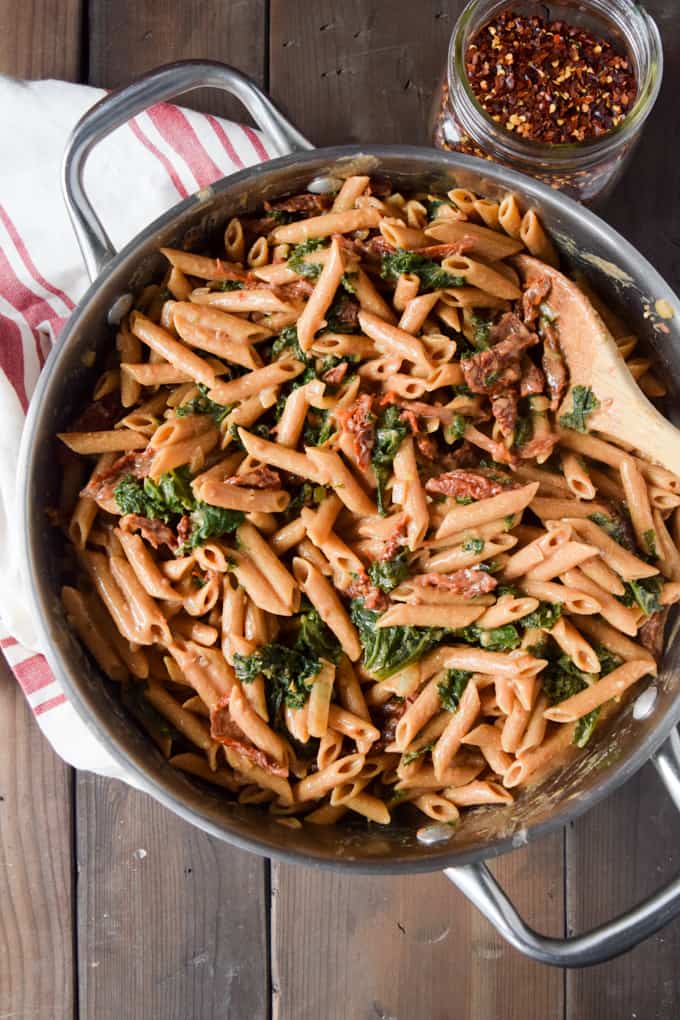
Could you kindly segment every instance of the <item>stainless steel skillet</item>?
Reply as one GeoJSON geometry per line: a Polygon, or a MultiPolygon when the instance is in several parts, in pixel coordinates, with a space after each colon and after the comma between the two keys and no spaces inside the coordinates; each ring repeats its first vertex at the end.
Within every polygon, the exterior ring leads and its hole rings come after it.
{"type": "Polygon", "coordinates": [[[585,754],[535,787],[524,791],[514,805],[469,811],[457,829],[429,825],[417,836],[416,827],[399,822],[387,828],[348,824],[292,830],[279,826],[268,815],[229,802],[170,767],[129,718],[67,627],[59,600],[59,542],[45,520],[45,507],[56,500],[59,478],[53,441],[85,400],[94,374],[82,358],[86,350],[105,351],[111,347],[110,310],[120,311],[130,293],[158,276],[162,269],[159,246],[181,246],[187,238],[206,241],[235,214],[255,209],[266,197],[270,199],[364,169],[389,176],[399,188],[422,188],[441,192],[460,185],[492,198],[513,190],[523,205],[536,208],[569,267],[583,269],[594,286],[651,345],[670,385],[680,377],[680,330],[676,313],[665,334],[652,329],[654,303],[661,298],[679,310],[680,302],[650,264],[626,241],[592,213],[532,179],[474,158],[409,146],[344,146],[315,150],[252,83],[233,69],[210,62],[187,62],[158,69],[95,105],[75,128],[64,162],[64,193],[92,283],[67,325],[41,376],[26,425],[19,472],[23,498],[25,567],[31,580],[33,608],[50,662],[72,703],[90,729],[143,790],[194,825],[237,846],[271,857],[356,872],[397,873],[443,870],[517,949],[542,962],[574,967],[599,963],[633,946],[680,913],[680,876],[639,906],[591,932],[565,940],[543,937],[526,926],[483,862],[552,831],[598,803],[651,759],[680,811],[680,738],[674,728],[680,719],[680,649],[672,627],[658,681],[600,728],[585,754]],[[83,188],[83,168],[89,152],[103,137],[152,104],[204,86],[215,86],[238,96],[271,141],[281,158],[231,175],[179,203],[116,254],[83,188]]]}

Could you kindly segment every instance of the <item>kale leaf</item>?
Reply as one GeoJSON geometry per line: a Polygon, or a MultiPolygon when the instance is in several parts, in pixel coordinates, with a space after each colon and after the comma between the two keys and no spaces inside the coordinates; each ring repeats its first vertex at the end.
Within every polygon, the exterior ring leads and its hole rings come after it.
{"type": "Polygon", "coordinates": [[[308,658],[323,658],[333,662],[338,662],[342,650],[339,642],[334,634],[322,619],[317,609],[309,603],[305,603],[301,611],[296,618],[299,628],[295,644],[295,650],[308,658]]]}
{"type": "Polygon", "coordinates": [[[191,531],[187,540],[179,551],[184,554],[209,540],[218,537],[234,532],[243,522],[245,518],[244,512],[239,510],[226,509],[201,502],[197,502],[190,515],[191,525],[191,531]]]}
{"type": "Polygon", "coordinates": [[[536,628],[547,630],[551,630],[562,615],[562,605],[558,603],[553,603],[541,601],[536,610],[524,617],[518,621],[519,625],[524,629],[536,628]]]}
{"type": "Polygon", "coordinates": [[[446,423],[443,428],[443,437],[446,443],[450,445],[456,442],[463,437],[468,423],[464,415],[458,413],[454,413],[450,422],[446,423]]]}
{"type": "Polygon", "coordinates": [[[384,516],[386,512],[385,503],[385,488],[388,482],[394,458],[403,440],[408,435],[410,430],[407,422],[400,418],[401,410],[396,404],[390,404],[382,412],[377,423],[375,433],[375,441],[371,459],[375,474],[377,485],[377,501],[380,514],[384,516]]]}
{"type": "MultiPolygon", "coordinates": [[[[350,295],[342,290],[338,290],[331,304],[325,314],[326,324],[325,331],[346,334],[355,334],[361,331],[355,321],[353,315],[347,315],[352,309],[356,309],[357,305],[350,295]]],[[[343,283],[344,285],[347,274],[343,275],[343,283]]]]}
{"type": "Polygon", "coordinates": [[[582,385],[575,385],[572,390],[572,411],[560,416],[560,426],[583,433],[587,432],[586,421],[588,415],[598,408],[600,404],[590,387],[586,387],[582,385]]]}
{"type": "Polygon", "coordinates": [[[224,279],[211,282],[210,289],[214,291],[225,291],[223,292],[235,291],[243,289],[244,283],[241,281],[233,279],[224,279]]]}
{"type": "Polygon", "coordinates": [[[175,410],[176,415],[181,417],[192,414],[207,415],[213,418],[216,424],[220,425],[224,419],[230,412],[235,405],[223,405],[216,402],[209,398],[208,393],[208,389],[203,383],[198,383],[199,395],[193,398],[186,403],[178,406],[175,410]]]}
{"type": "Polygon", "coordinates": [[[301,508],[311,506],[320,505],[327,496],[327,491],[325,487],[321,485],[315,485],[309,482],[304,482],[302,486],[298,488],[295,494],[292,498],[286,510],[286,516],[291,517],[296,516],[301,508]]]}
{"type": "Polygon", "coordinates": [[[445,679],[436,684],[442,706],[445,709],[451,712],[456,712],[461,698],[469,680],[473,673],[464,669],[447,669],[445,679]]]}
{"type": "Polygon", "coordinates": [[[600,715],[601,707],[597,707],[577,720],[572,743],[579,748],[585,748],[592,735],[600,715]]]}
{"type": "MultiPolygon", "coordinates": [[[[561,702],[587,688],[621,665],[621,660],[607,649],[599,645],[594,648],[600,661],[601,673],[591,674],[580,671],[566,654],[562,654],[556,661],[551,663],[541,674],[544,692],[552,705],[561,702]]],[[[579,719],[575,731],[573,742],[576,746],[584,747],[591,737],[601,710],[597,708],[579,719]]]]}
{"type": "Polygon", "coordinates": [[[599,511],[589,515],[589,519],[605,531],[607,535],[619,544],[630,551],[631,547],[630,543],[627,538],[625,530],[621,522],[599,511]]]}
{"type": "Polygon", "coordinates": [[[187,466],[160,475],[158,482],[147,476],[142,482],[129,475],[124,476],[114,490],[114,497],[122,514],[136,514],[152,519],[159,519],[168,524],[178,517],[190,515],[191,529],[188,538],[178,550],[178,554],[184,554],[209,539],[233,532],[246,518],[242,511],[224,509],[196,500],[191,489],[191,480],[187,466]]]}
{"type": "Polygon", "coordinates": [[[415,252],[402,249],[398,249],[394,252],[383,253],[381,263],[381,275],[384,279],[395,282],[401,274],[414,274],[420,279],[422,291],[432,290],[463,286],[465,282],[464,278],[453,275],[442,269],[439,264],[415,252]]]}
{"type": "Polygon", "coordinates": [[[491,327],[491,322],[483,317],[473,313],[471,320],[473,334],[471,342],[477,352],[489,349],[489,335],[491,327]]]}
{"type": "Polygon", "coordinates": [[[494,628],[484,629],[473,624],[455,631],[455,637],[470,644],[477,644],[486,650],[495,651],[509,651],[518,647],[521,639],[516,627],[512,624],[508,624],[494,628]]]}
{"type": "Polygon", "coordinates": [[[625,594],[618,599],[627,607],[639,606],[647,617],[662,608],[659,599],[663,586],[662,580],[658,577],[649,577],[624,582],[625,594]]]}
{"type": "Polygon", "coordinates": [[[658,558],[658,554],[656,544],[656,534],[654,529],[648,529],[643,534],[643,539],[645,547],[645,552],[654,559],[658,558]]]}
{"type": "Polygon", "coordinates": [[[301,212],[296,212],[291,210],[277,209],[269,209],[267,212],[267,217],[273,219],[277,225],[286,225],[296,221],[304,214],[301,212]]]}
{"type": "Polygon", "coordinates": [[[551,705],[565,700],[585,689],[598,679],[598,674],[589,674],[581,671],[566,654],[562,654],[556,661],[550,663],[541,674],[543,689],[551,705]]]}
{"type": "Polygon", "coordinates": [[[622,660],[607,648],[600,644],[594,646],[597,655],[600,662],[601,670],[600,676],[603,677],[607,675],[617,668],[622,664],[622,660]]]}
{"type": "Polygon", "coordinates": [[[318,446],[326,442],[334,432],[333,424],[328,410],[312,409],[308,414],[303,436],[305,444],[309,445],[318,446]]]}
{"type": "Polygon", "coordinates": [[[306,365],[309,365],[309,360],[306,355],[302,350],[300,346],[296,327],[293,325],[284,328],[272,345],[271,356],[274,361],[285,350],[290,348],[294,358],[302,362],[306,365]]]}
{"type": "Polygon", "coordinates": [[[401,552],[391,559],[377,560],[371,563],[368,569],[368,574],[373,585],[385,593],[389,593],[409,576],[409,560],[406,552],[401,552]]]}
{"type": "Polygon", "coordinates": [[[309,262],[305,262],[305,257],[321,248],[325,247],[326,243],[325,239],[315,238],[311,238],[299,244],[294,248],[287,261],[287,265],[291,270],[300,275],[312,280],[316,280],[321,273],[322,267],[319,263],[309,262]]]}
{"type": "Polygon", "coordinates": [[[433,750],[436,742],[433,740],[415,749],[403,753],[401,760],[401,764],[405,766],[417,760],[433,750]]]}
{"type": "Polygon", "coordinates": [[[523,446],[532,439],[534,432],[533,422],[530,416],[525,416],[519,415],[515,424],[513,435],[513,445],[519,447],[523,446]]]}
{"type": "Polygon", "coordinates": [[[259,648],[247,656],[236,653],[234,657],[234,668],[237,678],[243,683],[252,683],[260,673],[266,680],[266,695],[270,722],[275,721],[283,705],[293,708],[301,708],[307,700],[311,687],[310,680],[320,671],[321,663],[316,657],[276,643],[271,643],[259,648]]]}
{"type": "MultiPolygon", "coordinates": [[[[149,500],[144,490],[144,484],[128,473],[122,477],[114,489],[114,497],[121,514],[133,514],[141,516],[148,516],[147,510],[149,506],[149,500]]],[[[165,512],[165,508],[154,508],[154,512],[151,516],[156,517],[165,512]]]]}
{"type": "Polygon", "coordinates": [[[440,209],[443,207],[453,209],[453,204],[449,201],[436,196],[429,196],[424,202],[425,204],[429,220],[431,221],[437,218],[440,209]]]}
{"type": "Polygon", "coordinates": [[[365,608],[362,600],[356,599],[351,602],[351,618],[357,628],[363,649],[363,665],[378,680],[385,679],[414,662],[419,661],[425,654],[442,641],[449,632],[444,628],[429,628],[406,626],[396,626],[380,628],[376,626],[380,613],[365,608]]]}
{"type": "Polygon", "coordinates": [[[123,476],[114,489],[114,497],[121,514],[135,514],[152,519],[159,519],[167,523],[177,514],[181,515],[195,507],[196,503],[190,487],[190,477],[185,466],[161,475],[157,483],[149,477],[141,481],[130,475],[123,476]]]}

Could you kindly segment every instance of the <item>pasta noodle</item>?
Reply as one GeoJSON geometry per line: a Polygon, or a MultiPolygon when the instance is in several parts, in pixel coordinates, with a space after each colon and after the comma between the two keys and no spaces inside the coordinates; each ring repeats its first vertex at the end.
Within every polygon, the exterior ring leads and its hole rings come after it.
{"type": "MultiPolygon", "coordinates": [[[[512,804],[513,790],[566,761],[638,682],[659,672],[655,655],[645,647],[680,594],[680,476],[646,461],[614,436],[568,427],[559,412],[569,380],[547,370],[559,344],[560,318],[551,319],[550,285],[526,286],[513,256],[524,250],[554,267],[559,257],[536,213],[509,193],[499,202],[457,187],[441,199],[421,192],[393,194],[389,182],[349,175],[334,196],[307,193],[268,201],[263,209],[231,218],[217,243],[196,252],[162,248],[167,272],[139,294],[95,372],[91,401],[58,438],[68,450],[59,506],[51,515],[67,544],[61,599],[63,614],[91,659],[165,756],[190,779],[290,827],[334,824],[349,814],[385,825],[402,812],[453,824],[471,806],[512,804]]],[[[660,391],[626,324],[608,312],[621,353],[642,385],[660,391]]]]}

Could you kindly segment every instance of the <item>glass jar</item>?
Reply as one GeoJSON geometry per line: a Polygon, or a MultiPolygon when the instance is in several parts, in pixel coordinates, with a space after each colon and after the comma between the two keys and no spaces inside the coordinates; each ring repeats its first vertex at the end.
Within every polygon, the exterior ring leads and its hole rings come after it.
{"type": "Polygon", "coordinates": [[[441,89],[436,96],[432,127],[434,144],[442,149],[455,150],[490,159],[535,177],[583,202],[590,203],[607,195],[620,175],[641,133],[643,125],[653,106],[661,85],[663,58],[661,40],[655,21],[633,0],[564,0],[549,4],[550,20],[562,20],[610,41],[622,48],[632,62],[637,82],[637,94],[632,107],[623,120],[605,135],[581,142],[550,144],[524,139],[507,130],[491,118],[476,99],[465,70],[465,56],[469,42],[484,25],[505,9],[521,15],[536,15],[538,6],[531,2],[500,0],[472,0],[463,11],[456,24],[450,42],[447,67],[441,89]]]}

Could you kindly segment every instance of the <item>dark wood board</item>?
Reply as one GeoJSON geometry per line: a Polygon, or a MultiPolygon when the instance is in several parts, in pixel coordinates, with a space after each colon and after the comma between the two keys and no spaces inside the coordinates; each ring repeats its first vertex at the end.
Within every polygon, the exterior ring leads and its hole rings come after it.
{"type": "Polygon", "coordinates": [[[23,694],[0,653],[0,1018],[48,1017],[52,1020],[72,1020],[75,1002],[74,921],[72,858],[72,771],[54,753],[41,733],[23,694]]]}
{"type": "MultiPolygon", "coordinates": [[[[669,797],[665,795],[654,768],[649,764],[631,781],[569,830],[567,841],[568,922],[570,931],[582,931],[608,920],[634,905],[677,876],[680,869],[680,818],[669,797]]],[[[680,921],[676,921],[625,956],[604,965],[568,973],[568,1020],[595,1020],[636,1016],[641,1020],[676,1020],[680,1010],[680,921]]]]}
{"type": "Polygon", "coordinates": [[[147,796],[115,781],[80,773],[77,784],[78,926],[80,1007],[82,1020],[117,1020],[142,1016],[147,1020],[260,1020],[266,1016],[269,998],[265,881],[265,864],[260,858],[232,849],[179,819],[147,796]]]}
{"type": "MultiPolygon", "coordinates": [[[[92,0],[89,4],[89,82],[110,89],[126,84],[142,73],[161,64],[183,59],[214,59],[231,64],[250,76],[260,85],[266,85],[267,59],[267,0],[241,0],[237,3],[218,0],[177,3],[172,0],[115,0],[92,0]]],[[[243,108],[236,100],[215,90],[199,90],[183,101],[195,109],[207,110],[218,115],[244,120],[243,108]]]]}
{"type": "MultiPolygon", "coordinates": [[[[76,1006],[73,887],[73,771],[56,756],[42,735],[19,687],[0,652],[0,1017],[49,1017],[58,1020],[71,1020],[76,1006]]],[[[0,73],[32,78],[51,77],[78,80],[80,61],[81,0],[36,0],[21,7],[8,0],[0,0],[0,73]]]]}
{"type": "MultiPolygon", "coordinates": [[[[260,859],[236,851],[180,821],[149,798],[114,781],[82,775],[78,780],[78,858],[82,876],[79,892],[80,974],[81,1015],[89,1020],[143,1015],[151,1020],[208,1020],[216,1018],[266,1017],[269,1003],[266,881],[267,865],[260,859]],[[131,978],[121,986],[121,975],[131,970],[131,978]]],[[[113,88],[160,63],[189,58],[213,58],[234,64],[263,84],[266,65],[264,0],[245,3],[204,2],[179,5],[155,1],[146,4],[93,2],[89,6],[89,82],[113,88]]],[[[212,91],[188,96],[191,106],[243,120],[242,107],[225,95],[212,91]]]]}
{"type": "MultiPolygon", "coordinates": [[[[272,959],[275,1017],[282,1020],[318,1014],[332,1018],[428,1017],[434,1020],[456,1017],[484,1020],[495,1016],[557,1020],[563,1014],[563,975],[529,963],[505,946],[482,917],[439,875],[383,879],[358,879],[274,865],[273,870],[272,959]],[[303,914],[307,922],[296,929],[296,918],[303,914]]],[[[443,68],[451,25],[462,3],[421,3],[415,17],[412,4],[390,3],[388,17],[384,4],[359,2],[306,4],[303,0],[272,0],[270,40],[270,93],[297,125],[316,144],[369,141],[426,143],[430,100],[443,68]]],[[[563,928],[563,835],[559,835],[497,864],[505,886],[539,926],[558,934],[563,928]]]]}
{"type": "Polygon", "coordinates": [[[299,0],[272,0],[270,36],[270,85],[272,96],[296,123],[299,129],[316,145],[367,142],[427,143],[428,119],[433,92],[444,69],[449,36],[458,11],[464,3],[423,0],[416,7],[407,0],[379,2],[319,0],[312,4],[299,0]]]}
{"type": "MultiPolygon", "coordinates": [[[[292,1020],[316,1016],[329,1020],[513,1020],[562,1020],[564,1009],[564,975],[524,959],[507,945],[441,874],[394,877],[355,877],[287,866],[273,866],[272,955],[273,1020],[292,1020]]],[[[540,928],[554,935],[563,931],[563,841],[560,832],[533,847],[520,850],[493,865],[499,880],[540,928]]]]}
{"type": "Polygon", "coordinates": [[[19,5],[13,0],[0,0],[0,73],[15,75],[24,78],[53,78],[80,81],[81,63],[81,35],[84,0],[35,0],[19,5]]]}
{"type": "MultiPolygon", "coordinates": [[[[651,765],[640,775],[569,829],[567,843],[567,897],[569,926],[577,932],[606,921],[632,906],[680,872],[680,821],[651,765]]],[[[665,70],[661,94],[629,166],[614,193],[599,213],[651,261],[677,292],[680,285],[680,169],[675,141],[680,133],[680,13],[676,5],[665,0],[652,0],[644,5],[660,26],[665,54],[665,70]]],[[[625,1016],[648,1020],[670,1020],[680,1015],[680,921],[676,921],[630,954],[609,964],[569,974],[567,988],[568,1020],[606,1020],[625,1016]]]]}

